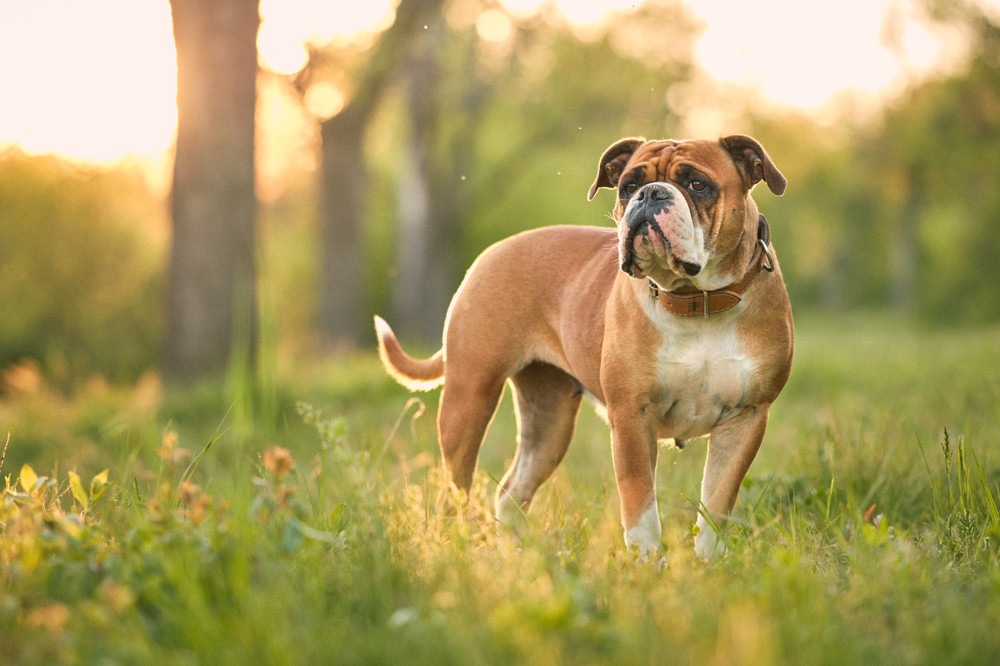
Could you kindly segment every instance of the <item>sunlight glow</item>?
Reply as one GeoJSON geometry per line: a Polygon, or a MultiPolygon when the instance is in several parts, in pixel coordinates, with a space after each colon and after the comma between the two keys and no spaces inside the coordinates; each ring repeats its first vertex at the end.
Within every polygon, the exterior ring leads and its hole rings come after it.
{"type": "Polygon", "coordinates": [[[635,0],[555,0],[556,5],[561,13],[571,22],[577,24],[594,24],[603,20],[607,14],[613,11],[634,8],[642,3],[635,0]]]}
{"type": "Polygon", "coordinates": [[[305,64],[307,54],[304,44],[309,41],[319,44],[326,43],[337,37],[350,38],[364,31],[381,30],[389,25],[394,15],[392,10],[396,3],[392,0],[375,0],[319,2],[315,0],[260,0],[261,25],[258,40],[260,59],[265,66],[278,73],[295,73],[305,64]]]}
{"type": "Polygon", "coordinates": [[[877,95],[901,84],[907,76],[949,67],[965,55],[961,36],[943,29],[932,35],[924,25],[913,3],[906,0],[842,0],[836,3],[812,3],[783,0],[758,0],[754,2],[693,2],[691,7],[707,23],[707,30],[695,49],[702,67],[714,78],[761,91],[765,97],[780,104],[809,109],[820,108],[840,91],[850,90],[869,95],[877,95]]]}
{"type": "Polygon", "coordinates": [[[310,86],[305,95],[304,103],[309,112],[315,117],[321,120],[328,119],[339,113],[344,107],[346,101],[343,93],[335,84],[328,82],[319,82],[310,86]]]}
{"type": "Polygon", "coordinates": [[[844,7],[852,0],[843,0],[839,3],[786,3],[775,0],[764,0],[756,3],[706,4],[697,9],[710,27],[697,46],[697,54],[703,66],[714,77],[750,87],[760,87],[766,96],[792,105],[809,107],[821,104],[832,90],[850,86],[865,90],[875,90],[889,82],[896,72],[892,55],[878,44],[878,21],[857,21],[855,12],[844,7]],[[781,34],[780,40],[766,36],[781,34]]]}
{"type": "MultiPolygon", "coordinates": [[[[117,159],[127,154],[156,155],[170,148],[176,122],[176,70],[169,2],[122,0],[35,0],[7,4],[0,26],[0,89],[5,100],[0,106],[0,145],[17,143],[30,152],[56,152],[73,157],[100,161],[117,159]]],[[[689,6],[707,25],[696,47],[696,58],[710,77],[755,90],[774,103],[808,109],[818,109],[840,90],[851,89],[876,97],[884,94],[910,75],[931,72],[959,61],[964,54],[963,35],[929,28],[921,18],[916,0],[842,0],[836,3],[809,3],[796,0],[689,0],[689,6]]],[[[396,0],[261,0],[261,26],[258,41],[261,64],[277,73],[294,73],[305,63],[305,42],[362,39],[392,24],[396,0]]],[[[610,11],[631,11],[641,0],[500,0],[511,16],[495,6],[469,22],[483,39],[497,43],[509,41],[515,21],[544,12],[556,12],[577,28],[581,39],[599,29],[610,11]]],[[[337,89],[317,89],[306,102],[324,117],[337,111],[346,101],[337,89]]],[[[973,0],[996,13],[1000,0],[973,0]]]]}
{"type": "Polygon", "coordinates": [[[504,42],[510,37],[513,31],[513,25],[507,14],[497,9],[491,9],[480,14],[475,23],[477,34],[484,40],[491,42],[504,42]]]}
{"type": "Polygon", "coordinates": [[[119,158],[127,154],[152,154],[163,150],[171,141],[176,121],[176,66],[168,3],[127,0],[103,0],[85,3],[66,0],[37,0],[7,4],[0,27],[0,86],[5,101],[0,106],[0,143],[16,142],[30,152],[57,152],[76,157],[101,161],[119,158]]]}

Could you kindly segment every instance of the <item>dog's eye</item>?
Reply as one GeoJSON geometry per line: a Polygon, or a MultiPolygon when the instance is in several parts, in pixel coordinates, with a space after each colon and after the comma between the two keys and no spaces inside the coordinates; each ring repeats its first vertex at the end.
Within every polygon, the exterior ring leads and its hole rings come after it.
{"type": "Polygon", "coordinates": [[[636,192],[639,187],[638,183],[632,182],[628,182],[623,188],[623,192],[628,196],[630,196],[636,192]]]}
{"type": "Polygon", "coordinates": [[[707,183],[703,181],[697,180],[692,180],[688,185],[688,189],[693,192],[701,194],[706,192],[709,187],[707,183]]]}

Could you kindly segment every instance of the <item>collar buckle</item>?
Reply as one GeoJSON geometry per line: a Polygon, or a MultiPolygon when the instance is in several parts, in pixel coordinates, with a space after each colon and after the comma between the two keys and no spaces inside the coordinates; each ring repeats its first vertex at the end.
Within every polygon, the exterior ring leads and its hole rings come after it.
{"type": "Polygon", "coordinates": [[[761,267],[768,272],[774,272],[775,260],[773,255],[769,247],[764,240],[759,238],[758,241],[759,245],[763,251],[764,256],[761,259],[761,267]]]}

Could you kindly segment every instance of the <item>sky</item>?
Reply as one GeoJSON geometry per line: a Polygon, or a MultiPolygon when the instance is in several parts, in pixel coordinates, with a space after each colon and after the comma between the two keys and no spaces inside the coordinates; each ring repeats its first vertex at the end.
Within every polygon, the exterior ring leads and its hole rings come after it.
{"type": "MultiPolygon", "coordinates": [[[[131,154],[153,158],[169,148],[176,121],[176,71],[168,0],[36,0],[5,3],[0,15],[0,144],[17,143],[30,152],[54,152],[80,159],[109,162],[131,154]]],[[[809,110],[822,108],[839,91],[850,89],[873,96],[892,93],[906,76],[953,65],[963,52],[961,35],[945,32],[928,33],[910,0],[839,0],[833,4],[792,0],[689,0],[689,5],[707,26],[695,50],[701,65],[713,78],[758,90],[775,104],[809,110]]],[[[278,71],[294,71],[303,63],[305,39],[328,40],[336,35],[385,25],[391,0],[261,0],[262,23],[258,41],[262,63],[278,71]]],[[[583,25],[598,23],[609,9],[629,11],[641,0],[501,0],[511,11],[529,14],[543,2],[553,2],[570,21],[583,25]]],[[[1000,0],[983,0],[995,12],[1000,0]]]]}

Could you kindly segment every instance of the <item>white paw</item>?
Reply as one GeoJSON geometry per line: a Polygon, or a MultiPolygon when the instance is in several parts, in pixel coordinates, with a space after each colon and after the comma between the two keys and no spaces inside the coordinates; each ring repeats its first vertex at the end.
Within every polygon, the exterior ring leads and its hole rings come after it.
{"type": "Polygon", "coordinates": [[[637,523],[625,530],[625,541],[627,549],[634,550],[637,554],[638,560],[644,562],[652,560],[659,556],[661,548],[661,528],[655,503],[643,513],[637,523]]]}
{"type": "Polygon", "coordinates": [[[712,561],[717,559],[724,555],[726,551],[726,546],[724,542],[720,540],[715,529],[703,516],[699,516],[696,525],[695,548],[695,552],[698,557],[707,561],[712,561]]]}
{"type": "Polygon", "coordinates": [[[526,523],[527,506],[521,504],[516,501],[509,495],[505,493],[502,493],[497,496],[495,506],[495,512],[496,520],[501,526],[507,530],[515,533],[521,531],[526,523]]]}

